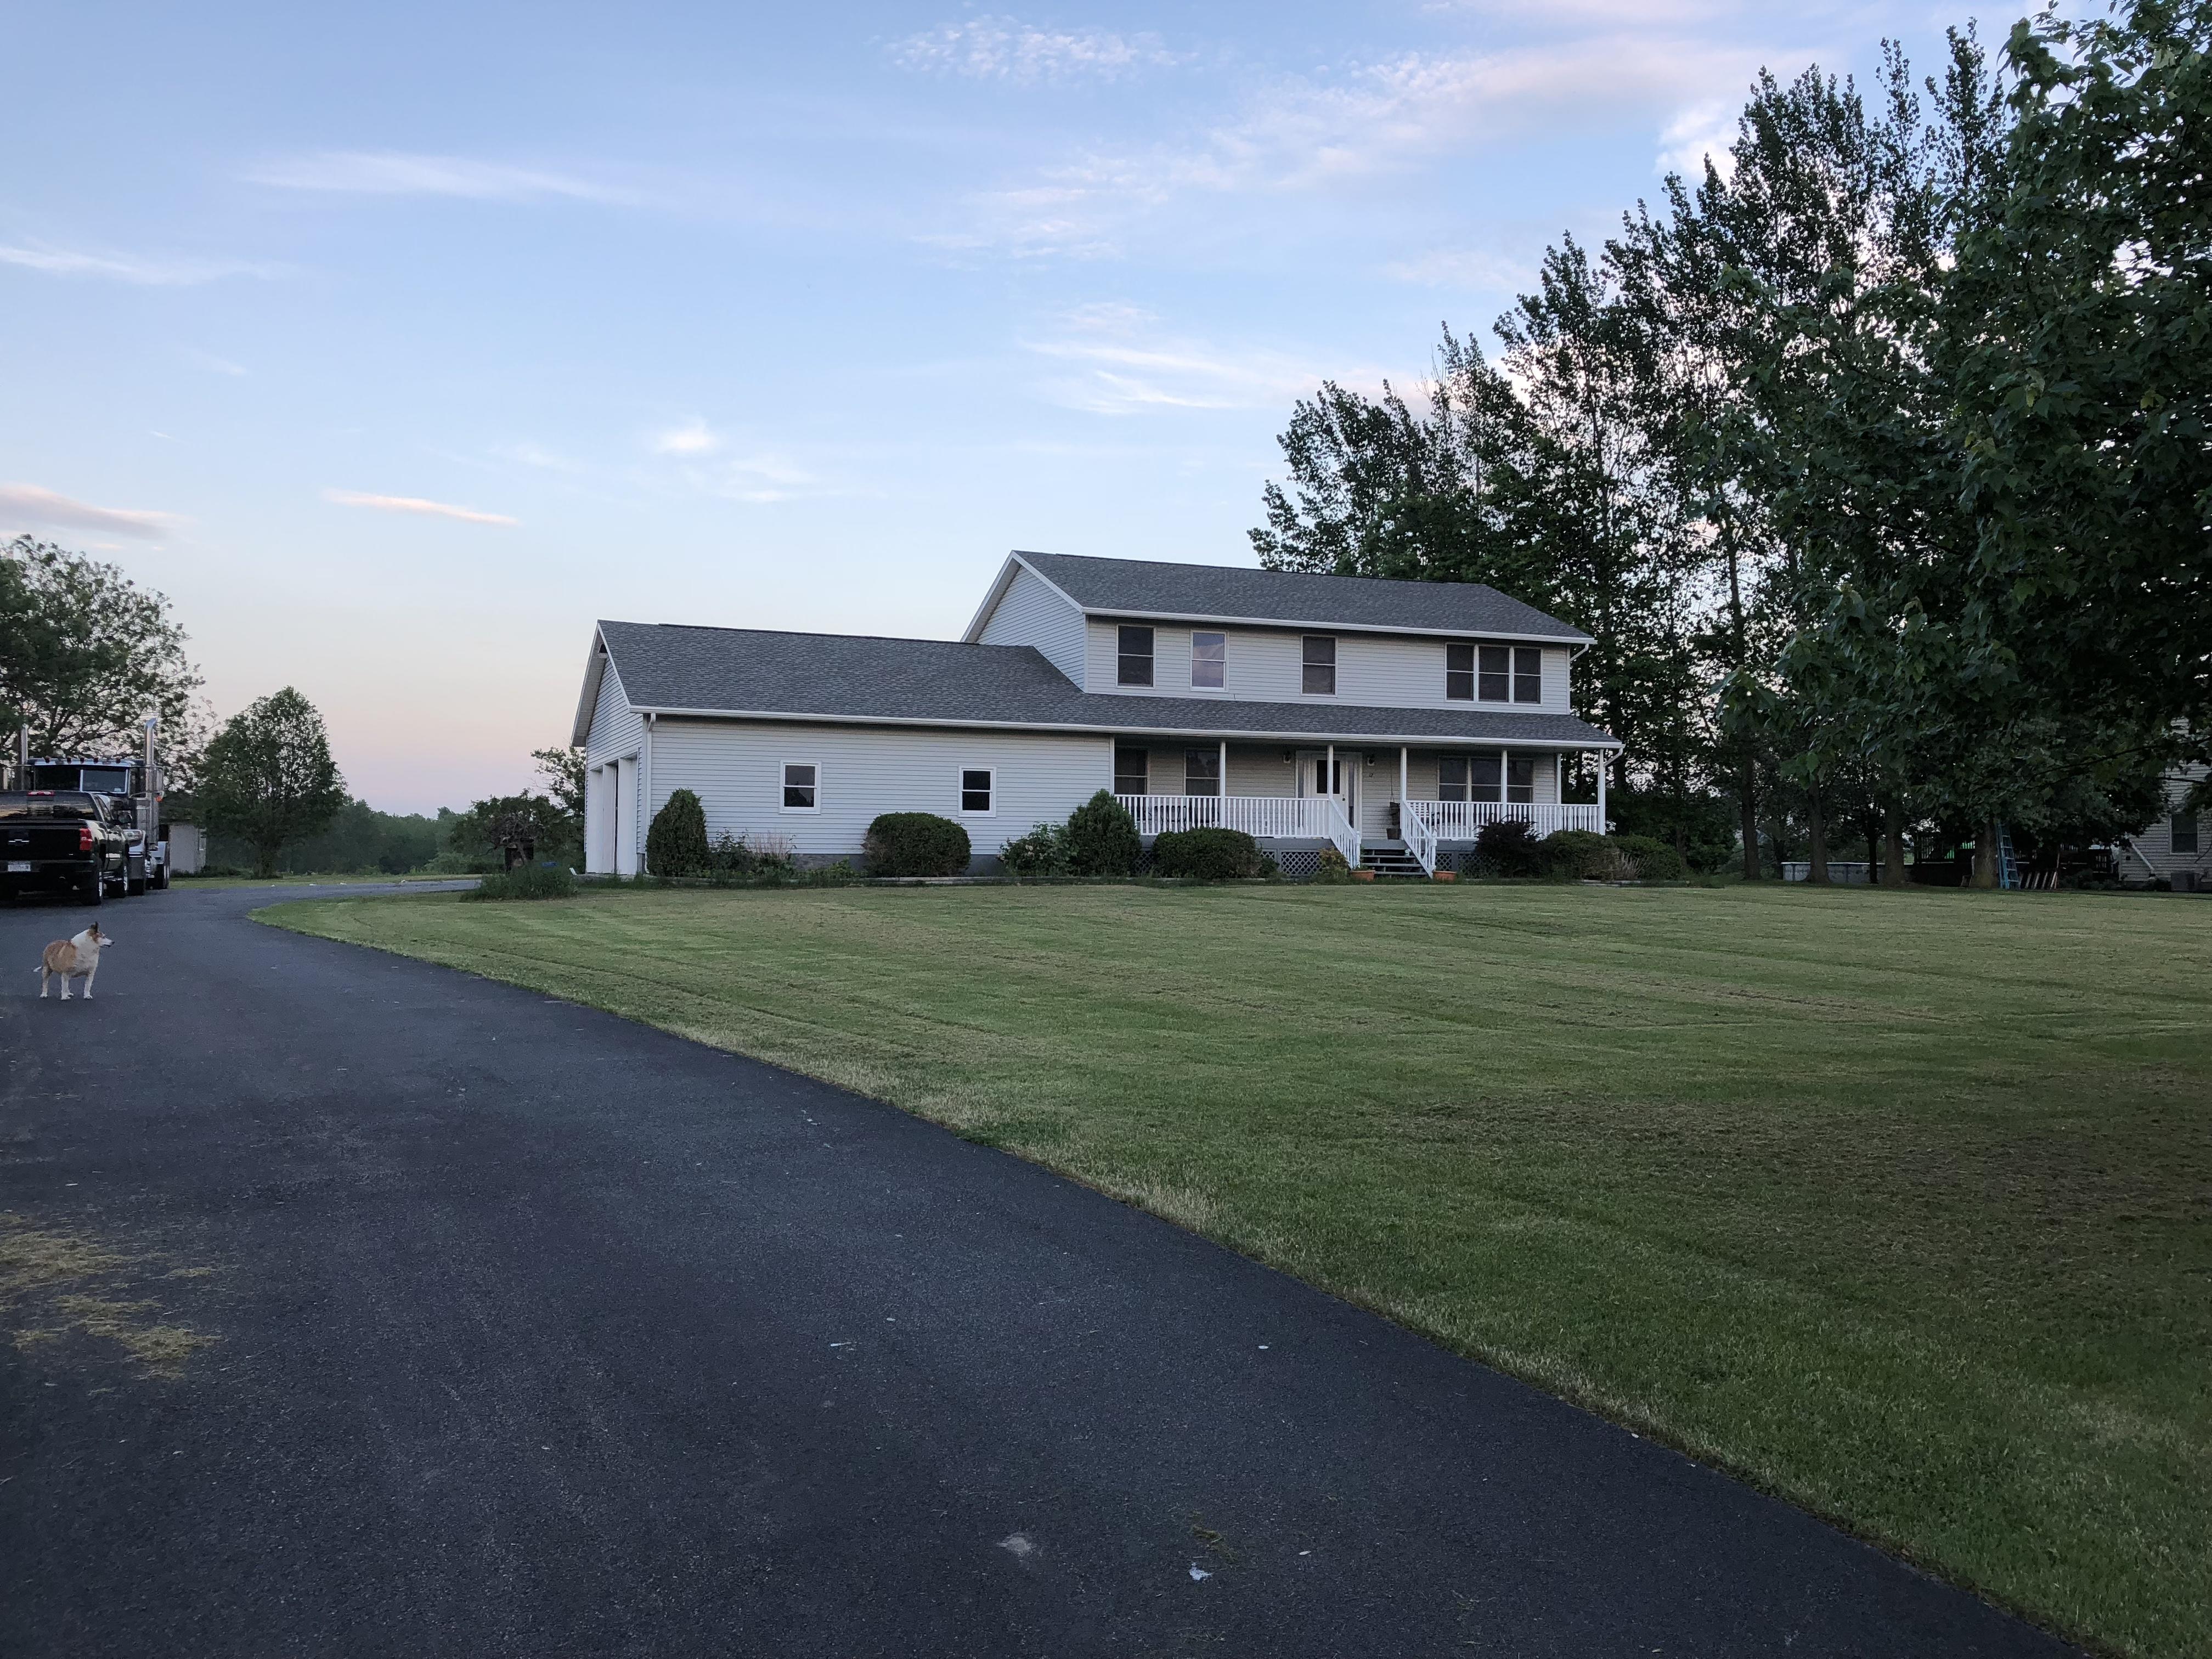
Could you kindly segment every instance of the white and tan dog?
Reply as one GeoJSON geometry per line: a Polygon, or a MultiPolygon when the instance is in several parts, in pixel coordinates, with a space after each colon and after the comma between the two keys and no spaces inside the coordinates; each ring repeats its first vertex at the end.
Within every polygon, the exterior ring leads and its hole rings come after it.
{"type": "Polygon", "coordinates": [[[39,972],[41,975],[40,1000],[46,998],[49,980],[58,975],[62,982],[61,1000],[70,1000],[70,979],[81,975],[84,980],[82,996],[88,1000],[102,951],[114,941],[94,923],[70,939],[54,941],[45,947],[39,972]]]}

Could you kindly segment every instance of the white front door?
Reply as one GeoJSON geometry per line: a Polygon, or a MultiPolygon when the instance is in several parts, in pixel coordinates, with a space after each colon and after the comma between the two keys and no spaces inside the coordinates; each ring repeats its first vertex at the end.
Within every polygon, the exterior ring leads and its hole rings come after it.
{"type": "Polygon", "coordinates": [[[1326,751],[1312,751],[1300,755],[1298,762],[1298,789],[1302,796],[1316,796],[1334,793],[1341,797],[1346,817],[1354,827],[1359,825],[1358,782],[1359,769],[1359,753],[1340,750],[1335,756],[1336,777],[1333,792],[1328,777],[1328,760],[1326,751]]]}

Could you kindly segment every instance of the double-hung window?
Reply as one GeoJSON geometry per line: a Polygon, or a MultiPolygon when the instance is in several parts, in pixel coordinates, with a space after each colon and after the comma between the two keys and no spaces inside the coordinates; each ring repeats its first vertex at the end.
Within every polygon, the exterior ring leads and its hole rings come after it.
{"type": "Polygon", "coordinates": [[[1541,662],[1542,653],[1539,647],[1515,647],[1513,653],[1513,701],[1518,703],[1540,703],[1542,700],[1541,662]]]}
{"type": "Polygon", "coordinates": [[[1440,801],[1464,802],[1469,799],[1469,763],[1468,757],[1440,757],[1437,763],[1438,774],[1437,798],[1440,801]]]}
{"type": "Polygon", "coordinates": [[[1448,700],[1474,700],[1475,696],[1475,647],[1472,643],[1448,642],[1446,647],[1445,694],[1448,700]]]}
{"type": "Polygon", "coordinates": [[[1154,684],[1155,629],[1147,625],[1121,625],[1118,629],[1117,660],[1117,684],[1125,686],[1152,687],[1154,684]]]}
{"type": "Polygon", "coordinates": [[[1334,695],[1336,690],[1337,640],[1333,636],[1304,635],[1302,690],[1308,695],[1334,695]]]}
{"type": "Polygon", "coordinates": [[[1185,756],[1185,794],[1195,796],[1218,796],[1222,792],[1219,750],[1213,748],[1188,750],[1185,756]]]}
{"type": "Polygon", "coordinates": [[[1114,752],[1114,792],[1118,795],[1143,795],[1148,792],[1148,754],[1146,749],[1116,744],[1114,752]]]}
{"type": "Polygon", "coordinates": [[[2195,855],[2199,850],[2199,834],[2197,816],[2192,812],[2177,812],[2172,815],[2170,824],[2170,848],[2172,854],[2195,855]]]}
{"type": "Polygon", "coordinates": [[[1533,756],[1509,754],[1506,757],[1506,799],[1509,803],[1533,803],[1534,799],[1534,776],[1535,761],[1533,756]]]}
{"type": "MultiPolygon", "coordinates": [[[[1474,695],[1483,702],[1542,702],[1542,653],[1540,647],[1483,646],[1479,648],[1474,695]]],[[[1448,696],[1467,695],[1455,689],[1455,678],[1448,666],[1448,696]]]]}
{"type": "Polygon", "coordinates": [[[1195,689],[1224,689],[1225,684],[1226,638],[1225,633],[1198,631],[1194,633],[1190,684],[1195,689]]]}
{"type": "Polygon", "coordinates": [[[1479,651],[1479,698],[1483,701],[1509,702],[1510,690],[1510,647],[1483,645],[1479,651]]]}
{"type": "Polygon", "coordinates": [[[1469,757],[1470,789],[1468,797],[1472,801],[1498,803],[1503,799],[1502,783],[1502,756],[1497,753],[1476,754],[1469,757]]]}
{"type": "Polygon", "coordinates": [[[798,811],[818,811],[818,767],[814,763],[793,763],[785,764],[782,769],[782,810],[798,811]]]}
{"type": "Polygon", "coordinates": [[[960,776],[961,810],[963,814],[988,814],[994,811],[994,769],[963,769],[960,776]]]}

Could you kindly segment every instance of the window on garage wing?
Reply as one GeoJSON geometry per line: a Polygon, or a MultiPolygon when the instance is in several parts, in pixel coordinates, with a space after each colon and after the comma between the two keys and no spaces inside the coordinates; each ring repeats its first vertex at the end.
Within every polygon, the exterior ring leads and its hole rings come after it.
{"type": "Polygon", "coordinates": [[[1194,632],[1191,683],[1194,689],[1223,689],[1225,685],[1226,637],[1224,632],[1194,632]]]}
{"type": "Polygon", "coordinates": [[[1154,629],[1149,625],[1120,625],[1118,634],[1117,684],[1149,687],[1154,684],[1154,629]]]}
{"type": "MultiPolygon", "coordinates": [[[[1470,643],[1448,642],[1446,646],[1446,696],[1449,700],[1474,700],[1475,694],[1475,647],[1470,643]]],[[[1462,796],[1444,799],[1465,799],[1462,796]]]]}
{"type": "Polygon", "coordinates": [[[963,769],[961,775],[961,811],[964,813],[990,813],[994,809],[994,774],[993,769],[963,769]]]}
{"type": "Polygon", "coordinates": [[[2194,812],[2177,812],[2172,815],[2170,828],[2170,850],[2176,854],[2196,854],[2199,848],[2198,819],[2194,812]]]}
{"type": "Polygon", "coordinates": [[[787,811],[816,811],[818,805],[818,767],[813,763],[792,763],[783,766],[782,805],[787,811]]]}
{"type": "Polygon", "coordinates": [[[1336,687],[1337,640],[1333,636],[1304,635],[1302,690],[1309,695],[1334,695],[1336,687]]]}
{"type": "Polygon", "coordinates": [[[1145,749],[1116,744],[1114,753],[1114,792],[1118,795],[1143,795],[1148,791],[1148,753],[1145,749]]]}
{"type": "Polygon", "coordinates": [[[1537,647],[1516,647],[1514,651],[1513,702],[1523,703],[1540,703],[1542,700],[1541,678],[1541,649],[1537,647]]]}

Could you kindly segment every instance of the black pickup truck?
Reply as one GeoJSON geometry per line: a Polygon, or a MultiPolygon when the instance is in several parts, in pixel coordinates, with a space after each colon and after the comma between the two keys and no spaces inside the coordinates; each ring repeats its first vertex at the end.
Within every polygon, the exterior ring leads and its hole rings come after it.
{"type": "Polygon", "coordinates": [[[0,792],[0,894],[10,898],[37,891],[74,891],[82,901],[97,904],[112,891],[123,891],[129,881],[130,830],[111,820],[100,796],[80,791],[0,792]]]}

